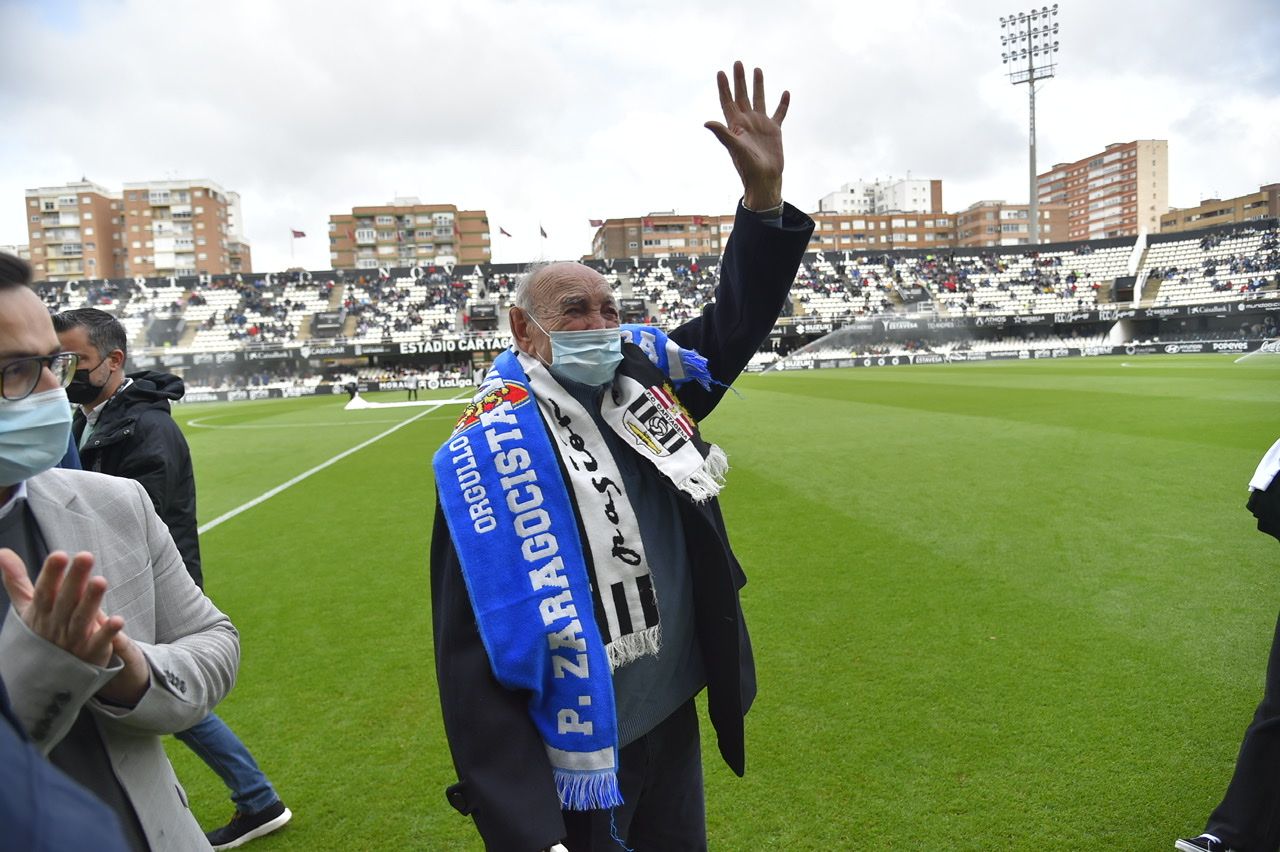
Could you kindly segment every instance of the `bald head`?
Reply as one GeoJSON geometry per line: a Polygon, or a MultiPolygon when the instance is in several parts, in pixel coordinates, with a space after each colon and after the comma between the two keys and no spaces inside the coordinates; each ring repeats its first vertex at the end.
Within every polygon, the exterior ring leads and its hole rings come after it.
{"type": "Polygon", "coordinates": [[[511,329],[520,350],[550,364],[552,359],[548,332],[596,329],[618,327],[620,320],[617,304],[609,284],[600,273],[582,264],[574,262],[556,262],[534,269],[519,282],[510,316],[511,329]]]}

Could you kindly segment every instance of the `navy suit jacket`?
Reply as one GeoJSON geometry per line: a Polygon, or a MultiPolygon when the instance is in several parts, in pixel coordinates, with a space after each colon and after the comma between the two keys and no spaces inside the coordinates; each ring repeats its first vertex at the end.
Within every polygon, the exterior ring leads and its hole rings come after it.
{"type": "Polygon", "coordinates": [[[4,685],[0,681],[0,827],[0,849],[27,852],[75,852],[88,848],[110,852],[126,852],[127,848],[115,812],[46,760],[35,746],[28,740],[12,710],[4,685]]]}
{"type": "MultiPolygon", "coordinates": [[[[528,715],[527,694],[506,689],[494,679],[476,624],[448,527],[437,502],[431,550],[432,609],[437,673],[445,729],[460,782],[446,790],[451,805],[473,817],[488,849],[533,852],[558,843],[566,834],[546,750],[528,715]]],[[[713,304],[669,335],[677,342],[706,356],[712,377],[727,385],[738,376],[767,337],[781,311],[814,226],[810,217],[788,205],[778,226],[740,208],[720,269],[720,282],[713,304]]],[[[708,709],[725,762],[740,776],[745,768],[743,719],[756,693],[754,665],[738,593],[747,580],[731,550],[718,502],[697,504],[671,486],[677,498],[693,572],[695,621],[708,679],[708,709]]],[[[694,419],[701,420],[716,407],[727,388],[714,385],[709,391],[690,381],[677,394],[694,419]]]]}

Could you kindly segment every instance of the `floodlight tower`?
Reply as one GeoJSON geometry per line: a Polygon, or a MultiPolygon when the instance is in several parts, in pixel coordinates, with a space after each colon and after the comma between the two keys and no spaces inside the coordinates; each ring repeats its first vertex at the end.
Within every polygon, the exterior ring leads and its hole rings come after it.
{"type": "Polygon", "coordinates": [[[1035,97],[1037,81],[1053,77],[1055,72],[1054,54],[1059,50],[1058,34],[1059,24],[1050,20],[1058,15],[1058,4],[1000,18],[1001,30],[1002,62],[1011,67],[1007,75],[1013,84],[1029,84],[1030,134],[1029,152],[1030,160],[1028,242],[1033,244],[1039,243],[1038,198],[1036,151],[1035,97]]]}

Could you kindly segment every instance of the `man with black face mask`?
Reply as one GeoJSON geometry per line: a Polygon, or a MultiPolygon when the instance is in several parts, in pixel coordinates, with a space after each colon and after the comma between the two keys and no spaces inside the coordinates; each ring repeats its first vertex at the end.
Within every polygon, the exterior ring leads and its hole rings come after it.
{"type": "MultiPolygon", "coordinates": [[[[193,580],[203,588],[197,527],[194,477],[188,444],[171,415],[171,402],[185,395],[181,378],[165,373],[145,371],[124,374],[128,343],[123,326],[112,315],[92,307],[66,311],[52,317],[63,349],[79,356],[79,365],[67,389],[68,400],[79,405],[72,424],[72,434],[79,447],[83,469],[134,479],[143,486],[172,535],[193,580]]],[[[244,744],[218,716],[210,713],[202,722],[175,735],[205,761],[227,785],[236,810],[230,823],[207,834],[214,849],[233,848],[284,826],[293,816],[244,744]]]]}
{"type": "Polygon", "coordinates": [[[126,375],[127,335],[122,325],[111,314],[92,308],[63,311],[52,318],[64,350],[78,354],[80,361],[67,391],[68,399],[78,407],[71,426],[83,469],[131,478],[143,485],[170,532],[196,585],[203,584],[197,531],[195,483],[188,446],[170,411],[171,402],[179,399],[186,393],[181,378],[148,370],[126,375]]]}

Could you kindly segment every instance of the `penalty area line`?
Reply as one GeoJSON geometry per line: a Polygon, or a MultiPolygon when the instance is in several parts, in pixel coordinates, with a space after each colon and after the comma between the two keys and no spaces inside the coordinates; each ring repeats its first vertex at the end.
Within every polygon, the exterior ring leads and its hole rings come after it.
{"type": "Polygon", "coordinates": [[[202,535],[225,522],[258,505],[353,454],[369,446],[408,425],[436,411],[445,404],[460,400],[444,400],[437,405],[427,408],[411,417],[399,422],[390,428],[344,451],[233,509],[198,527],[197,534],[202,535]]]}

